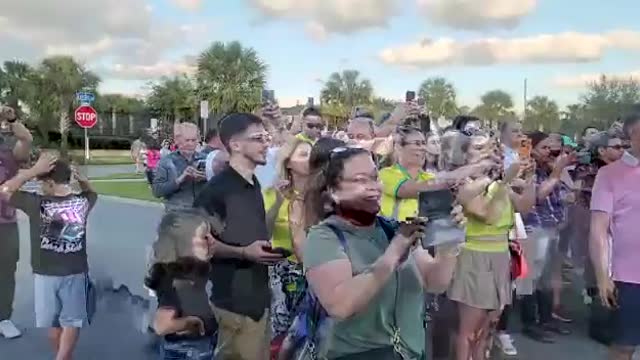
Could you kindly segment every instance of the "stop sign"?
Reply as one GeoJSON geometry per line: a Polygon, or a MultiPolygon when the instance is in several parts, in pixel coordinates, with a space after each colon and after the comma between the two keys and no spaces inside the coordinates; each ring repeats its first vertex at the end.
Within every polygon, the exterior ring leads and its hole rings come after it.
{"type": "Polygon", "coordinates": [[[75,110],[75,120],[78,125],[83,128],[91,128],[96,125],[97,121],[97,113],[94,108],[88,105],[82,105],[75,110]]]}

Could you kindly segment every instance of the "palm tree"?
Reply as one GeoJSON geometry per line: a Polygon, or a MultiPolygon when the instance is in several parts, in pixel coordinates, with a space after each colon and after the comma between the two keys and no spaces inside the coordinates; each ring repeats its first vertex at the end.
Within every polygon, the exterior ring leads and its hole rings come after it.
{"type": "Polygon", "coordinates": [[[216,42],[200,54],[197,63],[197,70],[196,77],[198,98],[202,100],[208,100],[211,111],[215,114],[222,114],[232,112],[251,112],[261,105],[261,90],[265,87],[266,81],[267,66],[259,57],[253,48],[245,48],[238,41],[228,43],[216,42]]]}
{"type": "Polygon", "coordinates": [[[26,63],[18,61],[5,61],[2,69],[0,67],[0,100],[17,110],[19,117],[22,114],[22,110],[20,106],[20,102],[25,102],[29,96],[31,90],[30,77],[33,71],[33,69],[26,63]]]}
{"type": "Polygon", "coordinates": [[[153,113],[164,121],[169,122],[174,122],[182,120],[193,119],[197,108],[196,92],[192,80],[185,75],[180,76],[176,76],[172,78],[164,77],[158,82],[151,85],[151,92],[147,99],[147,102],[153,113]]]}
{"type": "Polygon", "coordinates": [[[419,96],[425,100],[428,109],[432,116],[439,119],[442,115],[446,118],[453,118],[458,112],[456,97],[456,91],[452,83],[448,82],[445,78],[439,77],[436,77],[425,80],[421,85],[419,91],[419,96]]]}
{"type": "Polygon", "coordinates": [[[61,152],[66,154],[68,134],[72,124],[70,119],[74,109],[76,92],[84,90],[95,92],[101,80],[98,76],[84,68],[84,66],[78,63],[71,56],[55,56],[44,59],[32,77],[33,93],[29,100],[29,107],[38,121],[38,126],[47,140],[47,132],[51,129],[51,114],[57,121],[57,126],[61,136],[61,152]]]}
{"type": "Polygon", "coordinates": [[[120,94],[107,94],[105,95],[100,95],[96,97],[96,101],[94,106],[99,113],[110,113],[111,121],[111,127],[114,134],[115,134],[118,114],[124,114],[129,116],[129,122],[131,122],[132,115],[137,112],[138,112],[144,108],[144,103],[140,100],[120,94]]]}
{"type": "Polygon", "coordinates": [[[528,101],[527,105],[525,121],[523,125],[527,130],[556,131],[560,128],[560,112],[557,103],[545,96],[537,96],[528,101]]]}
{"type": "Polygon", "coordinates": [[[359,71],[355,70],[346,70],[341,73],[333,73],[325,83],[321,93],[322,104],[334,108],[346,119],[355,106],[360,105],[366,105],[371,104],[373,96],[373,88],[371,82],[367,79],[361,79],[359,71]]]}
{"type": "Polygon", "coordinates": [[[513,101],[510,95],[504,91],[500,90],[493,90],[484,94],[481,98],[482,103],[472,111],[473,114],[489,122],[490,128],[496,122],[506,121],[515,116],[515,112],[513,110],[513,101]]]}

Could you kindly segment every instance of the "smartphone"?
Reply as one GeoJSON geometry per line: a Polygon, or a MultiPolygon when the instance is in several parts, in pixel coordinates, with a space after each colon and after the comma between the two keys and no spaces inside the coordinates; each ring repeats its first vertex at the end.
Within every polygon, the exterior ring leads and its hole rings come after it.
{"type": "Polygon", "coordinates": [[[526,138],[522,140],[520,148],[518,150],[519,156],[521,160],[525,160],[531,158],[532,144],[531,139],[526,138]]]}
{"type": "Polygon", "coordinates": [[[415,100],[416,96],[416,95],[415,91],[407,91],[405,97],[405,102],[410,102],[415,100]]]}
{"type": "Polygon", "coordinates": [[[307,106],[308,107],[313,107],[314,105],[314,97],[308,97],[307,106]]]}
{"type": "Polygon", "coordinates": [[[422,247],[427,248],[444,244],[455,244],[464,243],[466,230],[458,226],[452,219],[451,214],[453,208],[454,196],[450,189],[447,189],[422,192],[419,195],[419,216],[429,218],[425,228],[425,233],[422,239],[422,247]]]}
{"type": "Polygon", "coordinates": [[[277,248],[265,248],[266,251],[276,254],[278,254],[282,255],[282,257],[286,258],[291,256],[294,253],[292,251],[284,248],[280,248],[276,247],[277,248]]]}
{"type": "Polygon", "coordinates": [[[275,101],[275,95],[274,90],[270,90],[264,89],[262,92],[262,100],[263,104],[272,103],[276,102],[275,101]]]}

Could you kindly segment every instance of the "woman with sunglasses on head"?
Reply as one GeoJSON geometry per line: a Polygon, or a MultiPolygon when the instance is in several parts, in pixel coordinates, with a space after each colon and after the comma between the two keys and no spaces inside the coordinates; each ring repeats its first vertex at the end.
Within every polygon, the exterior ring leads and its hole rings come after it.
{"type": "Polygon", "coordinates": [[[166,214],[159,225],[158,238],[153,246],[154,262],[145,281],[145,285],[156,293],[158,300],[158,307],[152,324],[156,334],[164,337],[161,346],[161,359],[210,360],[214,358],[214,350],[216,346],[215,336],[218,326],[210,306],[206,289],[210,268],[209,262],[214,252],[215,240],[211,234],[221,232],[221,226],[214,219],[194,210],[185,212],[174,212],[166,214]]]}
{"type": "Polygon", "coordinates": [[[521,194],[515,193],[508,184],[514,179],[503,177],[502,163],[495,160],[495,145],[488,135],[478,132],[471,136],[456,132],[449,132],[442,138],[442,164],[446,170],[452,170],[461,165],[483,161],[493,161],[494,166],[486,171],[476,173],[458,190],[457,199],[461,204],[468,219],[466,234],[466,242],[458,259],[454,277],[447,294],[449,298],[458,304],[459,323],[456,341],[456,360],[467,360],[471,358],[475,360],[486,359],[490,334],[502,311],[511,301],[511,287],[510,256],[508,236],[513,225],[514,211],[526,212],[533,205],[534,191],[531,184],[518,184],[527,189],[521,194]],[[468,190],[472,188],[485,190],[479,195],[468,190]]]}
{"type": "Polygon", "coordinates": [[[289,328],[293,319],[294,312],[306,288],[301,261],[302,257],[302,244],[305,238],[303,205],[304,187],[309,175],[309,157],[311,150],[311,146],[308,142],[292,137],[279,151],[276,166],[278,177],[274,186],[263,191],[266,212],[267,228],[270,235],[272,248],[281,250],[289,256],[285,261],[279,262],[270,268],[270,279],[272,292],[271,311],[271,318],[272,340],[277,347],[289,328]]]}
{"type": "MultiPolygon", "coordinates": [[[[334,148],[324,169],[311,180],[305,194],[306,218],[310,227],[304,247],[304,267],[310,287],[333,322],[331,331],[320,356],[329,359],[355,360],[360,359],[424,359],[425,331],[421,322],[416,320],[416,314],[422,314],[424,307],[424,288],[441,292],[449,283],[458,249],[437,249],[435,258],[417,244],[422,235],[420,223],[401,224],[377,218],[382,192],[375,164],[369,152],[360,148],[334,148]],[[326,208],[326,197],[331,198],[330,209],[326,208]]],[[[460,215],[460,208],[455,208],[453,215],[458,223],[465,220],[460,215]]]]}

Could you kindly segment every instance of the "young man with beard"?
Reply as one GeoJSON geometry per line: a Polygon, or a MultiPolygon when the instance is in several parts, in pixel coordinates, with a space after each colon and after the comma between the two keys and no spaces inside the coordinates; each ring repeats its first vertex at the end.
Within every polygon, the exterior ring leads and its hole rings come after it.
{"type": "Polygon", "coordinates": [[[591,221],[590,252],[596,275],[600,299],[606,307],[613,309],[613,336],[609,359],[614,360],[632,360],[635,348],[640,345],[640,267],[638,263],[640,252],[636,224],[640,216],[640,112],[626,117],[623,128],[626,135],[631,141],[631,149],[625,152],[621,159],[601,168],[596,178],[591,198],[591,221]]]}
{"type": "MultiPolygon", "coordinates": [[[[15,286],[15,274],[19,257],[19,236],[16,211],[6,198],[0,197],[0,335],[6,338],[14,338],[19,337],[21,333],[10,319],[12,314],[15,286]]],[[[28,160],[32,139],[30,132],[20,123],[16,122],[16,116],[13,108],[2,106],[0,110],[1,131],[0,136],[0,186],[17,174],[20,161],[28,160]]]]}
{"type": "Polygon", "coordinates": [[[229,166],[211,179],[195,202],[194,206],[203,208],[210,214],[219,218],[225,225],[221,240],[217,246],[212,264],[211,278],[213,285],[211,301],[219,324],[218,341],[218,357],[222,359],[265,360],[269,359],[269,321],[270,295],[268,265],[284,260],[283,256],[272,251],[266,223],[266,216],[260,183],[254,173],[257,165],[265,165],[270,136],[259,117],[245,113],[233,113],[222,119],[219,126],[221,141],[230,153],[229,166]]]}

